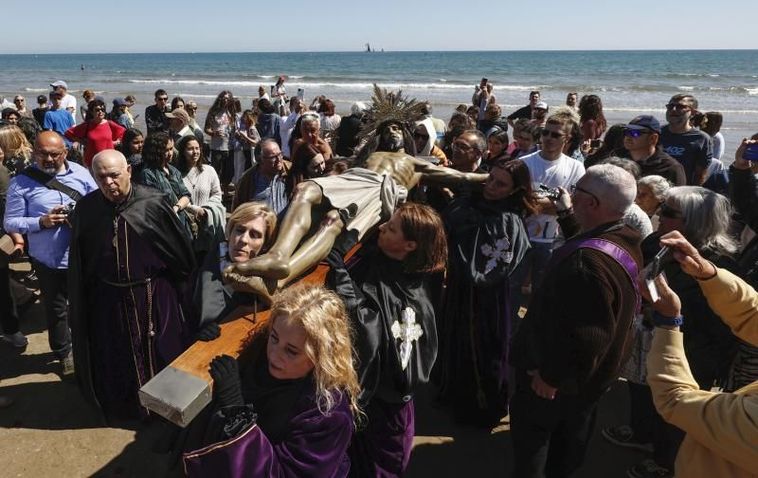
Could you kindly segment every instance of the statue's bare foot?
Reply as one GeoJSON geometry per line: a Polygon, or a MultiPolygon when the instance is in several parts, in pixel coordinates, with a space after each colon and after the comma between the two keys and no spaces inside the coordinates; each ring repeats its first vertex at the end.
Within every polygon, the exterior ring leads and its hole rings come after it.
{"type": "Polygon", "coordinates": [[[229,271],[224,273],[224,281],[228,284],[235,290],[239,292],[255,294],[269,305],[272,300],[272,295],[276,292],[277,286],[277,281],[265,279],[257,276],[244,276],[234,272],[229,271]]]}
{"type": "Polygon", "coordinates": [[[283,279],[289,276],[290,272],[290,268],[287,260],[282,255],[270,252],[241,263],[235,264],[234,268],[239,273],[246,276],[259,276],[272,279],[283,279]]]}

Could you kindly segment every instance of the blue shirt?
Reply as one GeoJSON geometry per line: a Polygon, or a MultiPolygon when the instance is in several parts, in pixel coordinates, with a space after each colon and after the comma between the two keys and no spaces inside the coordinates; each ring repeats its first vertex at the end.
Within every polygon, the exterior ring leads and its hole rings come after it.
{"type": "Polygon", "coordinates": [[[45,113],[45,115],[42,127],[46,130],[50,130],[58,132],[62,136],[67,146],[71,146],[71,142],[64,136],[66,130],[74,126],[75,124],[70,112],[64,109],[60,109],[56,110],[50,110],[45,113]]]}
{"type": "MultiPolygon", "coordinates": [[[[29,255],[49,268],[64,269],[68,268],[68,255],[71,231],[69,226],[65,224],[51,228],[43,229],[40,224],[40,218],[56,206],[67,205],[74,200],[57,190],[50,189],[25,175],[18,173],[11,181],[7,192],[4,225],[5,231],[28,235],[29,255]]],[[[97,185],[87,169],[75,163],[67,162],[65,170],[55,176],[57,180],[84,195],[97,189],[97,185]]]]}

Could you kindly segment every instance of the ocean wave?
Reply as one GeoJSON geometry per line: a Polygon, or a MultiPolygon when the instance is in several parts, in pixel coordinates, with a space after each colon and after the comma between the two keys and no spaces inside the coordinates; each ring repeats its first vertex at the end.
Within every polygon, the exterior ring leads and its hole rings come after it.
{"type": "Polygon", "coordinates": [[[288,75],[288,78],[291,79],[301,79],[305,77],[301,75],[300,75],[288,75]]]}
{"type": "MultiPolygon", "coordinates": [[[[127,82],[138,84],[166,84],[214,86],[259,87],[261,82],[241,80],[193,80],[171,79],[134,79],[127,82]]],[[[396,82],[383,82],[379,81],[377,86],[390,89],[415,89],[470,90],[474,87],[470,84],[436,83],[396,82]]],[[[345,82],[323,81],[306,81],[302,82],[290,82],[291,86],[314,88],[322,88],[327,87],[336,88],[369,90],[373,88],[373,82],[345,82]]],[[[529,91],[542,88],[544,86],[529,85],[495,85],[493,89],[504,91],[529,91]]]]}
{"type": "Polygon", "coordinates": [[[753,87],[755,88],[744,88],[744,89],[747,93],[749,95],[753,96],[758,95],[758,87],[753,87]]]}
{"type": "Polygon", "coordinates": [[[274,75],[256,75],[257,78],[266,79],[273,79],[274,77],[274,75]]]}
{"type": "Polygon", "coordinates": [[[34,88],[26,87],[22,89],[24,90],[22,91],[29,92],[46,92],[50,90],[47,88],[34,88]]]}
{"type": "Polygon", "coordinates": [[[683,91],[694,91],[696,87],[692,86],[678,86],[677,89],[683,91]]]}

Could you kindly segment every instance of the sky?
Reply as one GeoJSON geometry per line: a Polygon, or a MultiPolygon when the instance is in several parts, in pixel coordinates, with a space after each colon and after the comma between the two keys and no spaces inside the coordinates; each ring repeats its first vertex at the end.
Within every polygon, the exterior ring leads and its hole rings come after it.
{"type": "Polygon", "coordinates": [[[754,0],[690,0],[635,0],[630,2],[609,0],[560,0],[516,1],[490,0],[479,4],[462,0],[383,0],[373,1],[357,0],[260,2],[237,0],[130,0],[122,2],[109,0],[69,0],[63,3],[46,0],[1,0],[0,10],[3,20],[0,53],[230,52],[355,51],[363,49],[365,43],[391,51],[501,50],[704,49],[758,49],[754,0]]]}

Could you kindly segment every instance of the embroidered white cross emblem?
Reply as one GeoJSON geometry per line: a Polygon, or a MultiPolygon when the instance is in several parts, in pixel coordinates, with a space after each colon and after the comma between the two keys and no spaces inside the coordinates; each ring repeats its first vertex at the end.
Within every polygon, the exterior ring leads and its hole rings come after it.
{"type": "Polygon", "coordinates": [[[412,342],[417,340],[423,335],[423,331],[420,325],[416,323],[415,316],[415,311],[408,306],[402,311],[401,318],[401,323],[396,320],[390,328],[394,338],[400,340],[400,354],[402,369],[405,370],[410,360],[412,349],[412,342]]]}
{"type": "Polygon", "coordinates": [[[499,260],[506,264],[511,262],[513,257],[513,252],[509,250],[511,245],[507,237],[504,236],[496,241],[494,248],[488,244],[485,244],[480,247],[482,254],[489,259],[485,265],[484,273],[486,274],[493,270],[497,265],[499,260]]]}

